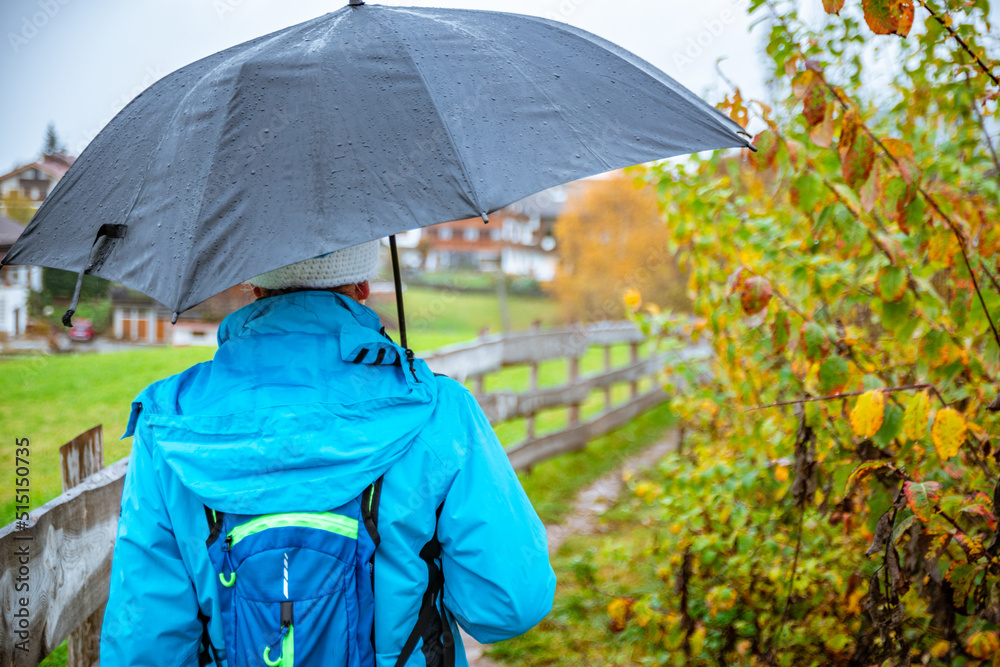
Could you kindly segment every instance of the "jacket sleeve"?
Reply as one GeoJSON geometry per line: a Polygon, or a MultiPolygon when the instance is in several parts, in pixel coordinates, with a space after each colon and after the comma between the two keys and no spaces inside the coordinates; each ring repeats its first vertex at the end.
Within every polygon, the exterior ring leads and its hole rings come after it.
{"type": "Polygon", "coordinates": [[[101,664],[107,667],[131,666],[174,667],[197,665],[202,629],[195,592],[182,560],[170,522],[162,488],[150,452],[140,443],[138,434],[133,441],[133,447],[124,484],[120,517],[112,566],[110,591],[101,635],[101,664]]]}
{"type": "Polygon", "coordinates": [[[462,416],[455,419],[464,423],[465,446],[459,457],[460,467],[447,494],[438,523],[438,533],[442,548],[445,604],[465,630],[478,641],[488,643],[504,640],[524,633],[544,618],[552,608],[556,581],[549,559],[545,528],[526,495],[487,419],[471,395],[463,391],[462,416]]]}

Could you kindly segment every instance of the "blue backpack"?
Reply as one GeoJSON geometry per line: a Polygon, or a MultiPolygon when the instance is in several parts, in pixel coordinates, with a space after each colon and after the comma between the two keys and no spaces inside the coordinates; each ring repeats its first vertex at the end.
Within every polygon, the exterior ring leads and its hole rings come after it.
{"type": "Polygon", "coordinates": [[[224,653],[212,646],[205,633],[200,664],[220,664],[224,658],[230,667],[287,667],[319,665],[334,667],[368,667],[374,664],[374,552],[379,543],[377,517],[381,478],[356,499],[331,511],[316,513],[296,512],[252,516],[219,513],[206,508],[210,531],[207,543],[210,559],[217,572],[225,640],[224,653]]]}

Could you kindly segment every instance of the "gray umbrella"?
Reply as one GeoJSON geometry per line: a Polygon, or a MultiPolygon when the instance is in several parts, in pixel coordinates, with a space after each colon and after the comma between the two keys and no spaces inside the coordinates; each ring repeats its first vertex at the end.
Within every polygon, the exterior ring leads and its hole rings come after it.
{"type": "Polygon", "coordinates": [[[136,98],[100,132],[53,191],[4,261],[85,272],[137,289],[179,313],[254,275],[320,254],[427,225],[488,214],[526,196],[564,182],[647,161],[711,149],[749,146],[742,128],[649,63],[607,41],[574,27],[540,18],[498,12],[377,6],[355,1],[340,10],[219,52],[164,77],[136,98]]]}

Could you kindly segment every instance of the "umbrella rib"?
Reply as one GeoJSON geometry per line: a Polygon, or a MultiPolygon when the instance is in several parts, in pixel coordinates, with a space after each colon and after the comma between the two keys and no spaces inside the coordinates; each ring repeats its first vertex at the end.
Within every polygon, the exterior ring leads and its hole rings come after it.
{"type": "Polygon", "coordinates": [[[478,212],[483,216],[487,213],[480,200],[465,162],[465,157],[459,149],[447,120],[441,112],[432,90],[424,74],[406,43],[390,20],[386,22],[389,28],[396,36],[398,42],[420,77],[429,99],[443,127],[453,149],[459,158],[458,162],[465,180],[468,193],[478,212]]]}

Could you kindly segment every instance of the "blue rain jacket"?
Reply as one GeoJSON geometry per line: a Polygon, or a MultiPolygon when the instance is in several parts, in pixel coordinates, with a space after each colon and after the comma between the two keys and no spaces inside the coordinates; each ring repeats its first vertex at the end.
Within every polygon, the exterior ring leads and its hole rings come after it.
{"type": "MultiPolygon", "coordinates": [[[[202,630],[199,612],[208,617],[212,644],[224,647],[216,578],[205,548],[208,529],[204,507],[239,514],[329,510],[351,500],[384,473],[378,522],[381,542],[375,557],[375,626],[377,665],[392,666],[415,623],[429,574],[418,553],[434,534],[436,509],[443,507],[437,525],[442,551],[445,614],[458,641],[458,624],[479,642],[494,642],[521,634],[540,621],[551,609],[556,581],[549,563],[545,532],[479,405],[461,384],[433,373],[418,359],[411,374],[401,348],[382,335],[377,314],[352,299],[320,290],[262,299],[228,316],[221,326],[215,359],[147,387],[135,401],[126,435],[135,435],[125,484],[101,644],[101,665],[196,666],[202,630]]],[[[420,642],[406,665],[425,666],[420,642]]],[[[456,643],[456,665],[468,665],[460,641],[456,643]]]]}

